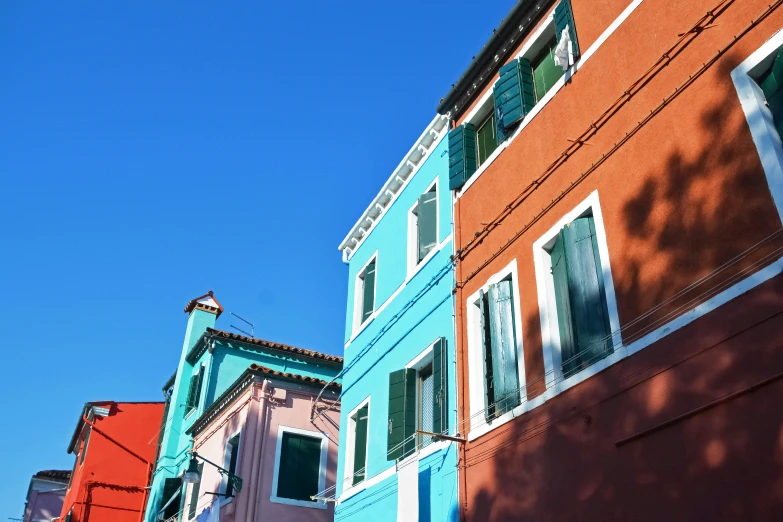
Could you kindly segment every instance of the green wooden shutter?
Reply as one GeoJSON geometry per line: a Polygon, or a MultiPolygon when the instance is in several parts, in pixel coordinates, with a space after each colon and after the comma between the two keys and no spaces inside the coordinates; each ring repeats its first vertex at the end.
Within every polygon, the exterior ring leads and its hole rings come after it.
{"type": "Polygon", "coordinates": [[[193,408],[197,408],[200,402],[200,400],[205,371],[205,367],[203,365],[199,370],[196,387],[195,393],[193,401],[193,408]]]}
{"type": "Polygon", "coordinates": [[[554,16],[556,33],[558,41],[561,37],[563,30],[568,26],[570,37],[572,42],[573,54],[575,59],[581,54],[576,31],[573,12],[570,0],[561,0],[559,4],[556,6],[554,16]]]}
{"type": "Polygon", "coordinates": [[[318,484],[320,469],[320,449],[321,443],[320,439],[292,433],[284,432],[281,446],[281,453],[279,467],[277,497],[303,501],[313,501],[310,497],[318,492],[318,484]]]}
{"type": "Polygon", "coordinates": [[[489,322],[489,312],[488,297],[481,289],[479,292],[479,310],[481,334],[483,357],[483,367],[485,384],[484,405],[484,412],[485,420],[490,421],[494,418],[495,399],[493,369],[492,344],[492,339],[489,322]]]}
{"type": "Polygon", "coordinates": [[[496,143],[498,147],[505,140],[509,133],[507,133],[503,120],[503,110],[499,102],[498,90],[500,82],[500,79],[494,84],[493,91],[494,117],[496,136],[496,143]]]}
{"type": "Polygon", "coordinates": [[[437,194],[434,190],[420,196],[418,202],[418,218],[417,222],[418,232],[418,261],[421,261],[437,244],[437,194]]]}
{"type": "Polygon", "coordinates": [[[374,310],[375,304],[375,283],[376,261],[374,260],[366,267],[363,280],[362,322],[368,319],[374,310]]]}
{"type": "Polygon", "coordinates": [[[405,458],[415,450],[416,442],[414,435],[416,428],[416,371],[412,369],[404,369],[393,372],[389,375],[389,407],[387,445],[387,460],[393,460],[405,458]]]}
{"type": "Polygon", "coordinates": [[[433,351],[433,418],[433,431],[436,433],[445,433],[448,428],[448,358],[446,338],[441,337],[435,343],[433,351]]]}
{"type": "Polygon", "coordinates": [[[449,156],[449,190],[455,190],[463,186],[467,181],[475,172],[477,168],[476,137],[476,129],[472,124],[467,123],[450,131],[448,136],[449,156]]]}
{"type": "Polygon", "coordinates": [[[494,387],[496,406],[496,416],[501,415],[520,404],[520,391],[518,371],[512,286],[511,281],[505,280],[490,286],[489,292],[490,327],[492,339],[492,348],[494,387]]]}
{"type": "Polygon", "coordinates": [[[764,74],[759,80],[759,84],[766,98],[768,106],[772,114],[776,129],[781,136],[783,136],[783,52],[778,52],[769,71],[764,74]]]}
{"type": "Polygon", "coordinates": [[[166,520],[174,516],[176,516],[180,509],[180,502],[177,501],[181,494],[182,484],[182,480],[179,476],[174,478],[168,478],[164,480],[162,499],[162,507],[158,515],[158,520],[166,520]]]}
{"type": "MultiPolygon", "coordinates": [[[[228,442],[231,447],[231,452],[228,469],[229,473],[236,474],[240,441],[240,435],[237,435],[228,442]]],[[[225,498],[234,497],[234,487],[232,481],[227,479],[226,482],[226,487],[225,498]]]]}
{"type": "MultiPolygon", "coordinates": [[[[199,482],[193,483],[191,487],[191,495],[189,507],[189,514],[188,518],[192,519],[196,517],[196,511],[198,506],[198,502],[200,491],[200,480],[199,482]]],[[[202,462],[198,467],[199,476],[203,476],[203,469],[204,465],[202,462]]]]}
{"type": "Polygon", "coordinates": [[[196,389],[198,385],[198,375],[196,374],[191,376],[189,383],[188,391],[186,401],[186,412],[188,412],[195,408],[194,404],[196,395],[196,389]]]}
{"type": "Polygon", "coordinates": [[[561,348],[564,376],[568,376],[593,363],[611,353],[612,349],[603,275],[597,242],[593,217],[587,216],[573,221],[562,230],[557,241],[562,243],[562,254],[558,253],[559,259],[556,261],[553,249],[553,275],[558,274],[555,278],[555,287],[561,343],[561,348]],[[565,286],[563,281],[561,264],[565,265],[565,286]]]}
{"type": "Polygon", "coordinates": [[[73,511],[73,509],[70,509],[68,513],[65,518],[65,522],[71,522],[72,515],[73,511]]]}
{"type": "Polygon", "coordinates": [[[495,83],[493,95],[495,99],[496,114],[498,121],[497,128],[507,135],[511,126],[521,121],[535,105],[535,95],[532,68],[529,61],[524,58],[514,60],[500,68],[500,79],[495,83]]]}
{"type": "Polygon", "coordinates": [[[366,474],[367,441],[368,429],[368,410],[369,406],[366,405],[359,409],[356,415],[355,429],[354,454],[354,471],[352,484],[355,485],[365,480],[366,474]]]}

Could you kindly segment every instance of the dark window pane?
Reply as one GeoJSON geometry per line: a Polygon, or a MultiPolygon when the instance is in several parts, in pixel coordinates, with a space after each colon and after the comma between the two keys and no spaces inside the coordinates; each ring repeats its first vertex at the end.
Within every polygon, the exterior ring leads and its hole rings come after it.
{"type": "Polygon", "coordinates": [[[490,113],[487,119],[485,119],[479,127],[477,133],[478,166],[480,166],[494,151],[497,147],[496,129],[494,113],[490,113]]]}

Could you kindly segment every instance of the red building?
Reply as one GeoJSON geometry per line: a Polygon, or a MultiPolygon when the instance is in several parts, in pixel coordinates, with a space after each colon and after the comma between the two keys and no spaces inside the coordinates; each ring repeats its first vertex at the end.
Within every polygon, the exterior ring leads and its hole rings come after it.
{"type": "Polygon", "coordinates": [[[137,522],[142,520],[147,496],[147,489],[156,456],[158,438],[164,409],[164,403],[142,403],[105,401],[89,403],[85,405],[68,449],[77,458],[59,520],[67,522],[137,522]]]}
{"type": "Polygon", "coordinates": [[[451,117],[450,176],[455,198],[457,346],[460,434],[460,503],[464,521],[667,521],[780,520],[783,512],[783,272],[783,146],[783,9],[781,0],[520,0],[438,107],[451,117]]]}

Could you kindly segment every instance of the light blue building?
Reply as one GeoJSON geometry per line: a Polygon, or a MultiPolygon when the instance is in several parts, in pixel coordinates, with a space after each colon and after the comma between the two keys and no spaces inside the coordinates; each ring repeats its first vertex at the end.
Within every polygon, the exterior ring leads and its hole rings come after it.
{"type": "Polygon", "coordinates": [[[338,473],[337,479],[335,521],[457,521],[458,501],[457,443],[432,438],[419,432],[453,433],[456,420],[453,283],[452,196],[449,188],[448,119],[438,116],[430,123],[339,247],[349,268],[349,276],[338,473]]]}
{"type": "MultiPolygon", "coordinates": [[[[176,372],[165,385],[166,405],[159,441],[158,456],[153,474],[145,512],[145,522],[164,520],[195,520],[193,509],[185,510],[186,504],[195,507],[195,499],[185,497],[189,491],[191,496],[199,494],[183,483],[182,476],[188,465],[193,442],[188,431],[216,399],[220,397],[253,363],[278,372],[329,381],[337,377],[342,368],[342,358],[286,345],[229,333],[214,328],[216,320],[224,310],[210,291],[205,295],[189,302],[185,309],[189,316],[179,364],[176,372]]],[[[233,474],[236,462],[241,462],[242,445],[238,435],[226,442],[224,463],[233,474]]],[[[223,503],[229,501],[231,493],[217,490],[215,497],[223,503]]],[[[251,477],[246,476],[243,494],[250,494],[254,487],[251,477]]],[[[323,397],[336,399],[327,393],[323,397]]]]}

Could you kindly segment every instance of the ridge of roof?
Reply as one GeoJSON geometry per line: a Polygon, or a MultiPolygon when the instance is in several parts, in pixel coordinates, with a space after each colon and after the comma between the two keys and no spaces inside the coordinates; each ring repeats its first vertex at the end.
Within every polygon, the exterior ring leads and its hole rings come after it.
{"type": "Polygon", "coordinates": [[[69,479],[71,474],[71,470],[43,470],[37,472],[32,478],[41,478],[52,479],[58,481],[67,482],[69,479]]]}
{"type": "Polygon", "coordinates": [[[343,363],[343,357],[328,354],[284,344],[241,335],[212,328],[207,328],[208,334],[223,338],[283,351],[290,352],[309,357],[332,362],[343,363]]]}
{"type": "Polygon", "coordinates": [[[299,374],[284,372],[276,370],[254,363],[247,370],[251,372],[266,374],[289,379],[302,381],[311,384],[316,384],[324,386],[328,385],[331,387],[341,388],[342,387],[341,383],[335,382],[329,382],[322,379],[306,376],[299,374]]]}

